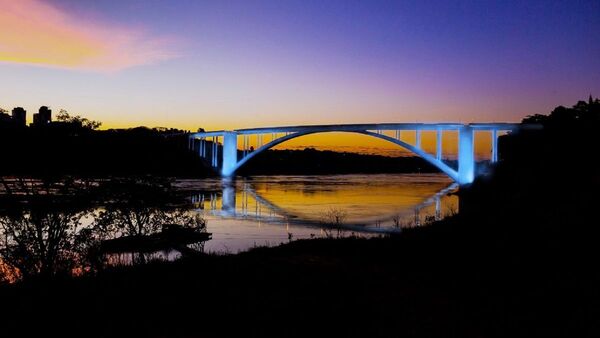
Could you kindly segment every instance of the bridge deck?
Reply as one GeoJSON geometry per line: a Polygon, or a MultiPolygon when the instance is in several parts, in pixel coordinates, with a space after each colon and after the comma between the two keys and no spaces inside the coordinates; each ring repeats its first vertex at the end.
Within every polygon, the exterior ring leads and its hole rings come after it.
{"type": "MultiPolygon", "coordinates": [[[[274,132],[294,132],[315,130],[324,131],[336,131],[377,130],[429,130],[433,131],[440,130],[455,130],[467,125],[459,123],[437,123],[433,124],[425,123],[378,123],[376,124],[349,124],[327,125],[312,125],[292,126],[270,127],[239,129],[234,130],[239,134],[273,133],[274,132]]],[[[468,125],[474,129],[479,130],[513,130],[518,128],[520,124],[510,123],[473,123],[468,125]]]]}
{"type": "MultiPolygon", "coordinates": [[[[270,133],[279,133],[317,131],[323,132],[332,131],[347,131],[370,130],[417,130],[426,131],[449,130],[457,130],[465,126],[468,126],[475,130],[485,130],[510,131],[525,127],[524,125],[513,123],[473,123],[469,124],[453,123],[377,123],[375,124],[347,124],[325,125],[309,125],[291,126],[267,127],[236,129],[232,131],[240,135],[270,133]]],[[[200,137],[222,136],[225,130],[219,130],[217,131],[199,132],[191,134],[200,137]]]]}

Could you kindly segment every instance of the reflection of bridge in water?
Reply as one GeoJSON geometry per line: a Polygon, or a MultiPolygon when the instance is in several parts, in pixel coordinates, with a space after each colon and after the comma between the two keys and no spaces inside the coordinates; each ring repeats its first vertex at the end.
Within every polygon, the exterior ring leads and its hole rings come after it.
{"type": "MultiPolygon", "coordinates": [[[[321,227],[326,224],[320,219],[308,218],[280,207],[275,203],[262,196],[248,183],[243,183],[239,190],[233,182],[223,179],[221,191],[208,191],[196,193],[191,196],[191,202],[196,210],[210,216],[229,219],[251,220],[262,222],[286,224],[292,223],[302,225],[321,227]]],[[[405,220],[409,220],[414,225],[420,225],[424,219],[423,210],[431,207],[435,210],[433,215],[427,216],[439,221],[443,216],[442,199],[459,186],[455,183],[446,187],[420,203],[410,210],[386,215],[382,215],[368,221],[350,221],[342,223],[341,228],[354,231],[381,232],[387,232],[400,230],[388,227],[380,227],[380,225],[390,222],[399,217],[405,220]]]]}
{"type": "Polygon", "coordinates": [[[210,161],[211,167],[220,168],[222,177],[231,177],[242,166],[254,157],[262,152],[294,138],[312,134],[330,132],[346,132],[366,135],[384,140],[404,148],[427,161],[459,184],[467,184],[473,182],[476,173],[475,162],[474,132],[479,131],[488,132],[491,137],[491,161],[495,162],[498,158],[498,150],[497,143],[498,133],[502,131],[514,131],[521,127],[517,124],[499,123],[479,123],[471,124],[449,123],[432,124],[410,123],[388,123],[382,124],[313,125],[244,129],[225,131],[198,132],[190,135],[190,148],[198,152],[198,155],[210,161]],[[458,132],[458,168],[450,167],[443,159],[443,146],[442,141],[443,133],[448,131],[458,132]],[[421,135],[423,131],[436,131],[436,154],[429,154],[421,146],[421,135]],[[401,135],[406,132],[415,133],[415,144],[410,144],[402,140],[401,135]],[[255,139],[256,149],[251,148],[251,137],[255,139]],[[270,141],[264,143],[265,135],[270,135],[270,141]],[[241,141],[241,150],[238,145],[241,141]],[[208,143],[209,138],[213,139],[208,143]],[[219,143],[222,138],[222,144],[219,143]]]}

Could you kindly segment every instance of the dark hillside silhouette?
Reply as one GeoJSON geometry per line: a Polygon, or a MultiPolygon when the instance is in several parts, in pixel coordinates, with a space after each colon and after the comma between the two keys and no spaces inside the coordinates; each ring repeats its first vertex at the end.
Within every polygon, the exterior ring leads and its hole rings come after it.
{"type": "Polygon", "coordinates": [[[496,168],[496,174],[491,184],[514,186],[520,186],[537,185],[531,190],[542,189],[554,190],[557,186],[573,192],[588,188],[590,182],[598,179],[599,172],[594,164],[596,155],[600,145],[600,140],[597,135],[597,131],[600,126],[600,100],[591,98],[587,101],[580,101],[571,108],[557,107],[548,115],[537,115],[529,116],[522,120],[524,124],[534,123],[543,125],[543,129],[537,130],[525,130],[509,137],[502,137],[499,146],[505,160],[496,168]]]}
{"type": "Polygon", "coordinates": [[[210,175],[212,171],[205,167],[202,161],[187,149],[188,140],[185,132],[177,130],[141,127],[121,130],[92,130],[98,122],[72,118],[66,121],[54,122],[48,126],[14,129],[16,128],[1,128],[0,133],[0,145],[2,143],[0,175],[24,175],[41,176],[64,175],[87,176],[116,176],[137,175],[190,176],[194,177],[210,175]]]}
{"type": "Polygon", "coordinates": [[[303,150],[268,150],[251,160],[238,171],[238,175],[277,174],[339,174],[362,173],[428,173],[439,172],[439,170],[424,160],[418,157],[392,157],[377,155],[368,155],[344,152],[326,151],[320,151],[313,148],[307,148],[303,150]]]}

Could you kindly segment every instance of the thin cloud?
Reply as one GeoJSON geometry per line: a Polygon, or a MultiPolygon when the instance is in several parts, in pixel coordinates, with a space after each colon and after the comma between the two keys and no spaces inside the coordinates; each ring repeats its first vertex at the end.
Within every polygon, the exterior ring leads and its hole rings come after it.
{"type": "Polygon", "coordinates": [[[27,64],[42,66],[109,72],[117,71],[135,66],[152,64],[177,57],[178,53],[171,50],[174,40],[166,37],[153,37],[141,30],[127,27],[116,27],[107,23],[83,21],[59,9],[39,0],[0,0],[0,62],[27,64]]]}

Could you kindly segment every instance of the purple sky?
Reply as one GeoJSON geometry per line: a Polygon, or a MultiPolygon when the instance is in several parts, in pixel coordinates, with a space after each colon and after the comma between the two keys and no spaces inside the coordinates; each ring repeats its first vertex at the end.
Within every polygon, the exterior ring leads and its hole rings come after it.
{"type": "Polygon", "coordinates": [[[590,94],[600,97],[600,1],[409,1],[183,1],[133,0],[111,1],[83,0],[0,0],[0,18],[4,33],[0,33],[0,107],[24,106],[31,113],[42,104],[101,120],[107,128],[140,125],[214,129],[299,124],[378,122],[495,121],[517,121],[527,114],[546,113],[556,105],[570,105],[590,94]]]}

